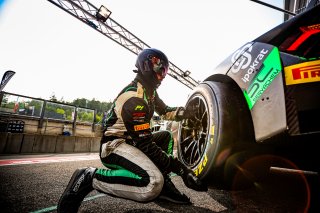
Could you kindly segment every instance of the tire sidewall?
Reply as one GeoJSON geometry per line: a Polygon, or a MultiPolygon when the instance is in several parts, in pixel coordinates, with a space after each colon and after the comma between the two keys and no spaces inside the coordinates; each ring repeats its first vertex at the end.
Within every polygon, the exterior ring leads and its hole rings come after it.
{"type": "MultiPolygon", "coordinates": [[[[197,97],[204,98],[205,102],[209,114],[208,119],[208,123],[209,133],[206,137],[206,142],[204,150],[205,150],[202,155],[198,164],[190,167],[199,178],[202,179],[208,176],[212,171],[214,161],[215,162],[217,153],[219,149],[219,144],[214,142],[216,139],[216,131],[219,129],[218,124],[219,117],[218,116],[217,105],[215,95],[212,90],[207,84],[202,84],[196,87],[185,105],[187,106],[193,98],[197,97]]],[[[178,144],[178,155],[179,159],[183,161],[183,157],[181,155],[181,148],[178,144]]],[[[178,132],[178,141],[181,137],[181,126],[178,132]]]]}
{"type": "MultiPolygon", "coordinates": [[[[247,104],[243,98],[241,90],[238,88],[226,83],[208,81],[210,82],[204,82],[195,88],[187,102],[186,107],[196,97],[201,97],[207,106],[208,116],[208,126],[209,130],[206,139],[205,147],[198,163],[190,167],[200,179],[204,180],[211,185],[218,186],[222,188],[228,188],[233,187],[234,179],[237,174],[239,174],[239,166],[243,164],[251,155],[252,147],[254,141],[253,124],[247,104]]],[[[181,148],[179,143],[178,148],[178,155],[180,159],[183,159],[181,148]]],[[[178,133],[178,142],[181,138],[181,126],[178,133]]]]}

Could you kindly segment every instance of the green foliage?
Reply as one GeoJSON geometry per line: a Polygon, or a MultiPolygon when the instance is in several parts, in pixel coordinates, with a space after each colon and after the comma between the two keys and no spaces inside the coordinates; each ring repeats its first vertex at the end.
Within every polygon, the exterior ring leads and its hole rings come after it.
{"type": "Polygon", "coordinates": [[[58,114],[65,114],[65,110],[61,109],[62,108],[57,108],[56,111],[58,114]]]}
{"type": "Polygon", "coordinates": [[[71,104],[80,107],[84,108],[95,109],[97,112],[97,114],[102,115],[103,113],[103,112],[107,111],[111,108],[112,102],[101,102],[97,100],[94,99],[90,100],[83,98],[79,99],[79,98],[69,103],[71,104]]]}
{"type": "Polygon", "coordinates": [[[100,123],[102,120],[103,114],[96,114],[96,123],[100,123]]]}
{"type": "Polygon", "coordinates": [[[89,123],[93,122],[93,118],[94,114],[93,113],[83,112],[78,112],[77,117],[77,121],[86,122],[91,122],[89,123]]]}

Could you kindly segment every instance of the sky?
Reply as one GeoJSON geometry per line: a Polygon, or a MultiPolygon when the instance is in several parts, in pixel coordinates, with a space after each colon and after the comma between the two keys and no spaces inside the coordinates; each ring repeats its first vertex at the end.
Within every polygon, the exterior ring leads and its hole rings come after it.
{"type": "MultiPolygon", "coordinates": [[[[124,87],[132,81],[136,74],[131,71],[135,68],[136,55],[107,37],[99,33],[46,0],[0,0],[0,79],[5,71],[12,70],[16,72],[3,91],[38,98],[49,99],[53,94],[60,100],[71,101],[78,98],[94,99],[105,102],[112,101],[120,91],[124,87]]],[[[102,4],[112,11],[111,18],[150,46],[159,49],[165,53],[171,62],[181,69],[191,71],[191,77],[198,81],[203,80],[214,73],[214,68],[234,51],[243,45],[283,22],[283,13],[249,0],[163,0],[159,1],[151,0],[88,0],[94,5],[99,8],[102,4]]],[[[158,90],[160,98],[169,106],[180,106],[185,104],[192,90],[170,76],[167,76],[158,90]]],[[[264,2],[283,8],[283,0],[264,0],[264,2]]]]}

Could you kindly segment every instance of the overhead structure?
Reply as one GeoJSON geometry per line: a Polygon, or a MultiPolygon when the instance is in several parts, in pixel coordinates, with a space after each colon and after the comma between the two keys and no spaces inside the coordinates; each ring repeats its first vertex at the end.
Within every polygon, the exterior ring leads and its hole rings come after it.
{"type": "MultiPolygon", "coordinates": [[[[114,41],[127,49],[133,53],[137,54],[143,49],[151,47],[145,43],[137,37],[115,21],[110,17],[111,13],[106,7],[102,6],[99,9],[89,2],[85,0],[47,0],[81,21],[114,41]]],[[[175,79],[192,89],[199,84],[199,82],[190,77],[190,71],[184,71],[179,68],[171,62],[169,62],[169,69],[168,74],[175,79]]]]}

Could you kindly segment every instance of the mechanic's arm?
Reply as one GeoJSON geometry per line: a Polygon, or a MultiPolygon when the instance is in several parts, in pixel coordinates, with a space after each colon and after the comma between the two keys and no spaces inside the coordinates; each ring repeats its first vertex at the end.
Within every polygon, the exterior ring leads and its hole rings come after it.
{"type": "Polygon", "coordinates": [[[155,99],[155,111],[165,120],[179,121],[182,120],[184,112],[185,112],[184,107],[170,107],[165,104],[160,98],[156,92],[155,99]]]}

